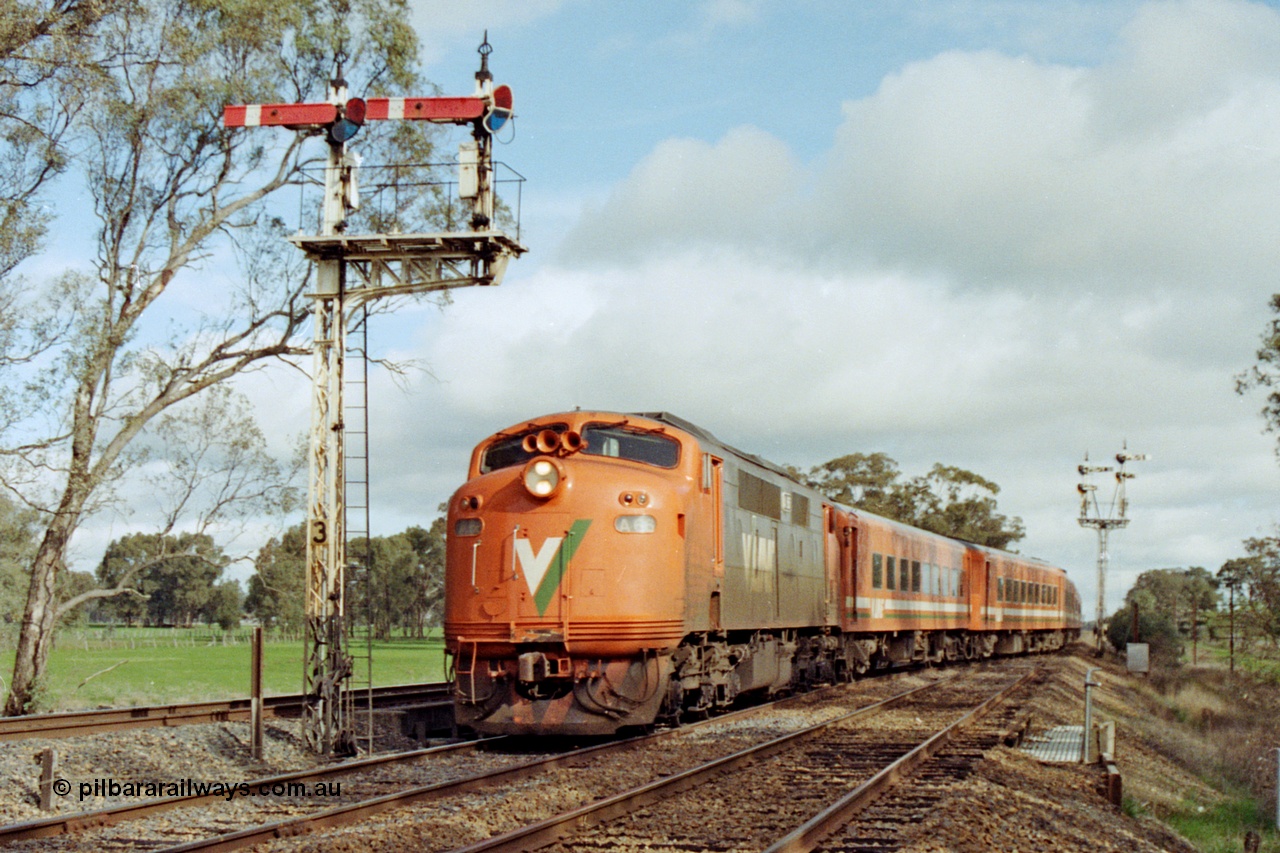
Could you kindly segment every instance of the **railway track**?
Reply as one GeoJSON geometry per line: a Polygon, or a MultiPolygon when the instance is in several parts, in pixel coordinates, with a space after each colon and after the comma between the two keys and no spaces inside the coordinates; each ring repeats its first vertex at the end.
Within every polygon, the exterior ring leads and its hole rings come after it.
{"type": "Polygon", "coordinates": [[[1001,690],[843,796],[767,849],[766,853],[805,853],[816,850],[826,853],[884,853],[901,848],[915,825],[949,793],[955,784],[966,778],[986,753],[1009,738],[1016,707],[993,709],[1003,698],[1037,674],[1029,673],[1009,688],[1001,690]]]}
{"type": "MultiPolygon", "coordinates": [[[[712,744],[721,751],[777,735],[778,727],[800,727],[789,715],[806,722],[815,713],[830,716],[843,710],[824,706],[868,703],[860,696],[896,692],[895,678],[852,686],[836,687],[729,714],[681,728],[620,742],[611,742],[556,754],[525,754],[516,749],[500,750],[499,739],[369,759],[252,783],[301,783],[312,787],[320,778],[341,778],[342,797],[238,797],[219,804],[210,796],[125,805],[93,812],[0,827],[0,845],[40,844],[39,849],[89,850],[168,849],[176,851],[232,850],[266,841],[369,820],[381,812],[397,809],[392,819],[403,820],[403,808],[426,804],[435,818],[468,813],[474,798],[514,793],[539,780],[556,777],[582,780],[589,767],[603,786],[615,789],[629,766],[640,766],[635,757],[666,751],[658,761],[666,767],[680,755],[686,763],[697,761],[712,744]]],[[[427,847],[446,850],[470,839],[445,831],[427,847]]],[[[365,823],[360,823],[358,849],[368,849],[365,823]]]]}
{"type": "MultiPolygon", "coordinates": [[[[975,720],[1034,673],[1021,666],[1019,673],[993,670],[977,678],[956,677],[841,716],[623,792],[459,849],[456,853],[486,853],[540,849],[563,853],[658,849],[757,851],[766,847],[773,853],[808,851],[948,743],[959,729],[975,720]]],[[[902,798],[907,805],[893,813],[905,826],[928,800],[902,798]]],[[[848,844],[841,842],[832,850],[894,849],[892,846],[868,847],[855,832],[848,844]]],[[[965,757],[974,763],[982,752],[969,748],[965,757]]]]}
{"type": "MultiPolygon", "coordinates": [[[[140,728],[248,720],[251,714],[250,698],[234,699],[167,705],[50,713],[0,719],[0,742],[37,738],[61,738],[140,728]]],[[[449,685],[445,683],[429,683],[373,687],[373,707],[380,708],[433,703],[449,704],[449,685]]],[[[264,698],[264,717],[300,717],[304,697],[302,693],[264,698]]],[[[364,706],[364,695],[356,698],[357,707],[364,706]]]]}

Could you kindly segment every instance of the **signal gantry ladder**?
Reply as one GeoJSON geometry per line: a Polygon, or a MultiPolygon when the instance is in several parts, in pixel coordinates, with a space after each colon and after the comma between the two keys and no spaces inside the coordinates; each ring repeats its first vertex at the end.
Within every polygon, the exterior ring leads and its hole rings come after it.
{"type": "MultiPolygon", "coordinates": [[[[511,88],[494,85],[486,63],[491,49],[486,39],[480,47],[481,63],[472,97],[349,98],[341,73],[331,84],[327,103],[226,106],[223,120],[227,127],[277,126],[324,136],[329,146],[320,234],[289,237],[317,267],[314,301],[313,359],[307,539],[306,627],[304,641],[304,732],[310,749],[324,756],[355,753],[354,697],[349,689],[354,663],[349,651],[344,597],[347,560],[346,462],[343,387],[349,318],[378,298],[499,284],[511,259],[525,253],[525,246],[495,227],[493,134],[513,116],[511,88]],[[347,212],[358,209],[355,158],[347,154],[346,144],[368,120],[419,120],[472,127],[472,138],[460,145],[458,196],[471,205],[470,230],[462,232],[399,234],[354,234],[345,232],[347,212]]],[[[361,417],[365,421],[357,453],[364,480],[364,538],[368,537],[367,383],[361,417]]]]}

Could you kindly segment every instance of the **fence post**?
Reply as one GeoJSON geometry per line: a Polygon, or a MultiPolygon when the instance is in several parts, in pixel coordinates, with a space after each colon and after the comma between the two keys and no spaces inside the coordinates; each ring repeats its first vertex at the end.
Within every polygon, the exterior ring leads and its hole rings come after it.
{"type": "Polygon", "coordinates": [[[263,756],[263,709],[262,686],[263,662],[263,629],[255,626],[253,633],[251,660],[251,752],[254,759],[260,760],[263,756]]]}
{"type": "Polygon", "coordinates": [[[53,786],[55,779],[57,763],[56,749],[50,748],[40,752],[35,759],[41,766],[39,789],[39,808],[43,811],[49,811],[54,809],[53,786]]]}
{"type": "Polygon", "coordinates": [[[1090,752],[1090,745],[1092,737],[1092,688],[1100,687],[1102,683],[1093,681],[1093,675],[1099,668],[1089,668],[1086,673],[1084,685],[1085,698],[1084,721],[1082,736],[1080,762],[1088,764],[1090,752]]]}

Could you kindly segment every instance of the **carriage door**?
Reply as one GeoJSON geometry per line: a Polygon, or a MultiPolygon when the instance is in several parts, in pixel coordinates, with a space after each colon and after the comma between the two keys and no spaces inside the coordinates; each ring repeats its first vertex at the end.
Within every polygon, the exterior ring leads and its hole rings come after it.
{"type": "Polygon", "coordinates": [[[855,622],[857,618],[857,576],[858,530],[852,523],[846,522],[841,531],[841,573],[844,595],[845,621],[855,622]]]}
{"type": "Polygon", "coordinates": [[[840,519],[834,507],[823,504],[823,568],[825,588],[824,603],[824,622],[838,624],[844,611],[842,602],[845,589],[844,562],[841,543],[838,531],[840,519]]]}
{"type": "Polygon", "coordinates": [[[986,560],[985,566],[987,581],[987,615],[985,620],[987,624],[1000,621],[1002,617],[1002,605],[998,595],[1000,584],[993,571],[992,561],[986,560]]]}

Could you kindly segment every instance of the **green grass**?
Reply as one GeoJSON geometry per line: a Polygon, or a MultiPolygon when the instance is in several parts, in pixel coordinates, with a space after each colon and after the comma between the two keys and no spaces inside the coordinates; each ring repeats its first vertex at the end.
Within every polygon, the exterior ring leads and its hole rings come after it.
{"type": "MultiPolygon", "coordinates": [[[[116,629],[108,635],[96,630],[62,632],[51,654],[47,676],[39,697],[40,710],[67,710],[105,706],[149,705],[248,696],[251,652],[246,632],[238,632],[235,640],[203,629],[116,629]]],[[[443,645],[438,633],[424,640],[401,638],[373,643],[373,684],[378,685],[444,680],[443,645]]],[[[296,693],[302,689],[302,641],[278,640],[265,643],[264,692],[268,695],[296,693]]],[[[13,649],[0,650],[0,675],[6,686],[13,666],[13,649]]],[[[367,672],[363,660],[356,660],[356,677],[363,678],[367,672]]],[[[351,651],[363,655],[365,642],[358,639],[351,651]]]]}
{"type": "Polygon", "coordinates": [[[1261,853],[1280,853],[1280,835],[1261,812],[1258,803],[1250,797],[1243,796],[1227,800],[1215,806],[1206,806],[1189,801],[1177,812],[1164,816],[1163,820],[1204,853],[1237,853],[1242,849],[1245,833],[1251,830],[1260,834],[1262,842],[1260,848],[1261,853]]]}

